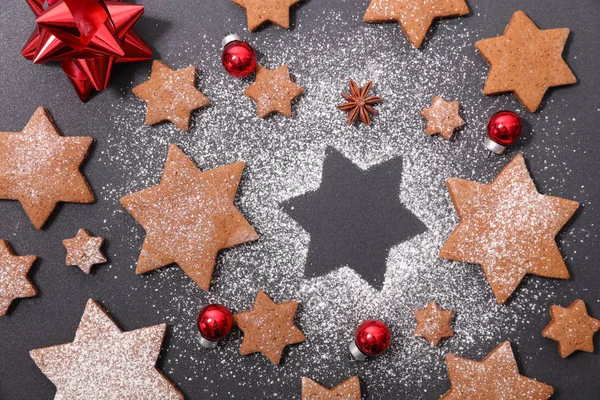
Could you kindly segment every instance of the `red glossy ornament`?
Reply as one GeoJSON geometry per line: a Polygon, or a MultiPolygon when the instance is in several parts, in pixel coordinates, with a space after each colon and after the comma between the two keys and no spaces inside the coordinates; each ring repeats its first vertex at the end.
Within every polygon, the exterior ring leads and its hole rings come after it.
{"type": "Polygon", "coordinates": [[[512,111],[500,111],[491,116],[487,126],[488,138],[485,143],[485,147],[491,152],[498,154],[502,154],[506,147],[514,143],[520,135],[522,130],[522,125],[520,117],[512,111]]]}
{"type": "Polygon", "coordinates": [[[370,356],[376,356],[382,354],[389,346],[391,339],[391,334],[387,326],[382,322],[378,320],[367,320],[359,326],[356,332],[355,339],[350,345],[350,351],[354,358],[361,361],[370,356]]]}
{"type": "Polygon", "coordinates": [[[247,43],[241,40],[240,36],[232,34],[225,37],[222,42],[223,49],[222,58],[222,64],[228,74],[240,78],[246,77],[254,71],[256,67],[256,55],[254,49],[247,43]]]}
{"type": "Polygon", "coordinates": [[[227,335],[231,330],[233,322],[233,318],[231,312],[225,306],[218,304],[211,304],[204,307],[199,313],[197,323],[200,333],[200,343],[203,347],[210,348],[216,347],[218,341],[227,335]]]}

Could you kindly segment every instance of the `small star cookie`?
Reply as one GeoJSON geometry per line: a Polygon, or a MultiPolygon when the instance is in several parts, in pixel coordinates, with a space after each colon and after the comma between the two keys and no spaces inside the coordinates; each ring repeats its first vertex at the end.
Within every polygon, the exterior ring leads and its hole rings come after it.
{"type": "Polygon", "coordinates": [[[416,310],[414,313],[417,324],[414,334],[422,337],[434,346],[437,346],[441,339],[454,336],[451,327],[451,321],[454,313],[451,311],[442,310],[436,302],[432,301],[428,305],[426,309],[422,310],[416,310]]]}
{"type": "Polygon", "coordinates": [[[300,2],[302,0],[230,0],[234,3],[244,8],[247,12],[248,28],[250,31],[254,31],[266,22],[270,22],[282,28],[287,29],[289,28],[290,13],[290,7],[300,2]]]}
{"type": "Polygon", "coordinates": [[[322,386],[309,378],[302,377],[302,400],[361,400],[361,395],[360,382],[358,376],[353,376],[333,388],[329,389],[322,386]]]}
{"type": "Polygon", "coordinates": [[[270,70],[257,64],[256,70],[255,81],[248,87],[244,90],[244,94],[256,102],[259,117],[263,118],[272,113],[279,113],[291,118],[292,110],[292,100],[303,93],[303,88],[290,80],[288,66],[284,65],[274,70],[270,70]]]}
{"type": "Polygon", "coordinates": [[[107,261],[101,250],[101,247],[105,238],[92,236],[84,229],[82,227],[74,238],[62,240],[67,252],[65,264],[79,267],[84,273],[89,274],[93,265],[103,263],[107,261]]]}
{"type": "Polygon", "coordinates": [[[432,100],[431,107],[421,110],[421,115],[427,120],[426,130],[426,134],[431,135],[440,134],[445,140],[451,140],[453,134],[456,129],[463,126],[465,122],[459,114],[459,101],[448,102],[439,96],[435,96],[432,100]]]}
{"type": "Polygon", "coordinates": [[[183,131],[188,132],[190,123],[191,113],[195,110],[209,105],[210,101],[203,93],[196,88],[196,66],[191,66],[178,70],[174,70],[164,63],[158,60],[153,61],[150,80],[133,88],[133,93],[147,103],[146,124],[151,125],[161,122],[170,121],[183,131]]]}
{"type": "Polygon", "coordinates": [[[558,349],[562,358],[566,358],[574,352],[578,350],[586,352],[594,352],[594,344],[593,339],[594,335],[600,328],[600,320],[593,318],[588,315],[584,301],[577,299],[567,308],[562,307],[555,305],[551,306],[550,313],[552,321],[546,327],[541,334],[545,337],[552,339],[558,342],[558,349]]]}
{"type": "Polygon", "coordinates": [[[244,337],[239,354],[246,355],[257,352],[263,353],[273,364],[278,365],[285,347],[289,345],[303,342],[306,338],[294,322],[298,302],[290,301],[276,304],[264,291],[260,291],[257,295],[252,309],[234,315],[234,321],[244,333],[244,337]]]}
{"type": "Polygon", "coordinates": [[[15,256],[9,244],[4,240],[0,240],[0,316],[5,316],[13,300],[20,298],[34,297],[37,293],[36,289],[27,276],[37,256],[15,256]]]}

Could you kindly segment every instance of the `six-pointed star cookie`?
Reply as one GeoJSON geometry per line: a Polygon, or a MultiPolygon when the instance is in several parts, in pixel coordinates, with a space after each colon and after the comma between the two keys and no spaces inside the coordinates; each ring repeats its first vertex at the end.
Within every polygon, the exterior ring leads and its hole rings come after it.
{"type": "Polygon", "coordinates": [[[454,313],[451,311],[442,310],[436,302],[432,301],[428,305],[426,309],[422,310],[416,310],[414,313],[417,324],[414,334],[422,337],[434,346],[437,346],[441,339],[454,336],[451,327],[451,321],[454,313]]]}
{"type": "Polygon", "coordinates": [[[561,357],[566,358],[574,352],[578,350],[588,352],[594,352],[593,336],[600,328],[600,320],[593,318],[588,315],[584,301],[577,299],[567,308],[562,307],[555,305],[551,306],[550,312],[552,321],[546,327],[542,333],[543,336],[554,340],[558,342],[558,349],[561,357]]]}
{"type": "Polygon", "coordinates": [[[283,210],[302,226],[311,235],[305,268],[305,276],[312,277],[321,276],[345,266],[350,267],[371,285],[379,290],[383,287],[386,262],[389,252],[392,247],[425,231],[427,227],[402,204],[399,197],[402,168],[402,160],[398,157],[364,170],[354,164],[333,148],[329,147],[325,150],[326,156],[323,165],[322,181],[319,189],[288,200],[282,203],[283,210]]]}
{"type": "Polygon", "coordinates": [[[421,115],[427,120],[426,129],[426,134],[431,135],[440,134],[445,140],[450,140],[455,130],[465,124],[465,122],[459,114],[459,101],[449,102],[438,96],[435,96],[432,100],[430,107],[422,110],[421,115]]]}
{"type": "Polygon", "coordinates": [[[171,145],[168,154],[160,184],[121,198],[121,203],[145,230],[146,235],[138,261],[136,273],[140,274],[154,270],[176,262],[189,277],[204,289],[208,291],[217,254],[220,250],[258,239],[257,234],[233,203],[244,166],[242,161],[204,172],[200,171],[188,157],[175,145],[171,145]]]}
{"type": "Polygon", "coordinates": [[[522,399],[533,400],[544,400],[550,398],[554,391],[553,387],[524,376],[520,374],[510,343],[506,341],[497,347],[480,362],[463,358],[452,354],[446,354],[446,361],[451,384],[451,389],[439,400],[457,400],[461,399],[478,400],[522,399]]]}
{"type": "Polygon", "coordinates": [[[278,365],[285,347],[289,345],[303,342],[306,338],[294,322],[295,315],[299,302],[291,301],[280,303],[274,303],[265,292],[260,291],[257,295],[252,309],[234,315],[234,321],[244,333],[244,337],[240,350],[240,354],[245,355],[258,352],[263,353],[273,364],[278,365]]]}
{"type": "Polygon", "coordinates": [[[484,94],[489,95],[507,92],[513,92],[522,104],[531,112],[536,111],[542,101],[544,95],[550,87],[573,84],[577,79],[561,56],[569,33],[569,28],[540,30],[523,11],[517,11],[513,15],[503,35],[498,37],[480,40],[476,43],[476,47],[491,68],[484,87],[484,94]]]}
{"type": "Polygon", "coordinates": [[[66,261],[65,261],[67,265],[73,265],[79,267],[84,273],[89,274],[93,265],[106,262],[106,259],[101,250],[101,247],[104,241],[103,237],[95,237],[90,235],[85,229],[81,228],[75,237],[63,240],[63,244],[67,250],[66,261]]]}
{"type": "Polygon", "coordinates": [[[447,184],[452,201],[461,221],[455,229],[440,252],[440,257],[448,259],[481,265],[488,281],[499,303],[504,303],[514,291],[526,274],[531,274],[549,278],[568,279],[569,273],[555,241],[555,236],[570,219],[579,206],[578,202],[540,194],[536,190],[535,185],[527,169],[523,156],[519,154],[504,168],[491,184],[483,184],[449,177],[447,184]]]}
{"type": "Polygon", "coordinates": [[[291,118],[292,108],[292,100],[296,97],[303,93],[303,88],[290,80],[288,66],[284,65],[274,70],[270,70],[259,65],[256,68],[255,82],[244,90],[244,94],[256,102],[259,117],[264,118],[268,115],[276,112],[291,118]]]}
{"type": "Polygon", "coordinates": [[[36,228],[40,230],[59,202],[90,203],[94,201],[94,197],[85,179],[78,169],[87,155],[93,137],[67,137],[61,136],[48,113],[43,107],[39,107],[21,132],[0,132],[0,199],[18,200],[36,228]]]}
{"type": "Polygon", "coordinates": [[[35,256],[15,256],[6,240],[0,240],[0,316],[6,315],[11,304],[16,299],[36,296],[37,290],[28,278],[27,275],[37,257],[35,256]]]}
{"type": "Polygon", "coordinates": [[[168,120],[175,124],[178,128],[187,132],[189,128],[191,113],[195,110],[210,104],[210,100],[195,87],[196,77],[196,66],[191,66],[178,70],[174,70],[161,61],[155,60],[152,65],[151,76],[149,80],[133,88],[133,93],[147,103],[146,124],[151,125],[168,120]]]}
{"type": "Polygon", "coordinates": [[[254,31],[263,24],[267,22],[270,22],[282,28],[289,29],[290,7],[300,2],[302,0],[230,0],[234,3],[244,8],[247,12],[248,28],[250,31],[254,31]]]}
{"type": "Polygon", "coordinates": [[[431,25],[435,18],[463,16],[469,14],[469,8],[464,0],[438,0],[434,1],[428,0],[372,0],[364,16],[364,21],[371,23],[379,23],[395,21],[399,23],[402,29],[411,43],[416,48],[420,47],[431,25]]]}
{"type": "Polygon", "coordinates": [[[322,386],[316,382],[306,377],[302,377],[302,400],[361,400],[361,392],[359,379],[357,376],[353,376],[333,388],[329,389],[322,386]]]}
{"type": "Polygon", "coordinates": [[[57,388],[55,399],[87,399],[102,400],[125,399],[163,399],[168,400],[183,399],[183,395],[178,390],[155,366],[166,331],[166,324],[162,324],[126,332],[122,332],[103,309],[95,301],[90,299],[87,304],[73,342],[65,344],[31,350],[30,356],[43,373],[48,377],[57,388]]]}

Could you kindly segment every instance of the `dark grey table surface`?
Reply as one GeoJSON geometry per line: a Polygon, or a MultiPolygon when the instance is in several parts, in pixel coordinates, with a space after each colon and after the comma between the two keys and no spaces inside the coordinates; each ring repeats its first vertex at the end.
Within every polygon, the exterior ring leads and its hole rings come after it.
{"type": "MultiPolygon", "coordinates": [[[[590,314],[600,318],[598,225],[600,221],[599,112],[600,1],[594,0],[469,1],[471,16],[435,23],[422,50],[413,49],[395,24],[367,25],[361,21],[369,0],[306,0],[292,10],[292,27],[288,32],[271,25],[249,34],[243,10],[228,1],[142,1],[147,11],[135,27],[161,60],[175,67],[198,66],[198,87],[213,101],[210,107],[195,113],[192,131],[184,134],[168,123],[149,128],[143,124],[145,105],[131,94],[131,88],[148,78],[150,62],[116,66],[109,88],[81,104],[57,65],[32,65],[19,53],[35,22],[24,0],[7,0],[0,9],[0,131],[20,131],[38,105],[48,107],[63,135],[93,135],[95,142],[83,170],[98,200],[92,205],[62,204],[43,230],[35,230],[17,202],[0,201],[0,237],[9,241],[16,253],[40,256],[30,276],[40,292],[36,297],[15,302],[8,316],[0,318],[0,399],[52,399],[55,388],[27,356],[30,349],[72,341],[87,298],[98,299],[125,331],[166,321],[170,327],[158,365],[188,398],[292,399],[300,397],[300,378],[305,375],[331,387],[351,375],[359,375],[365,399],[436,399],[450,388],[443,356],[448,352],[479,360],[503,340],[510,340],[523,374],[555,386],[557,399],[594,399],[600,397],[600,355],[583,353],[561,360],[554,343],[539,334],[549,320],[548,309],[551,304],[567,305],[577,297],[586,300],[590,314]],[[567,282],[529,276],[505,305],[497,305],[479,267],[439,260],[437,252],[458,220],[445,190],[444,179],[452,175],[488,183],[517,151],[523,153],[540,192],[581,201],[582,207],[557,239],[573,277],[567,282]],[[177,143],[203,170],[241,159],[248,162],[237,205],[261,234],[259,242],[224,251],[218,261],[210,292],[202,292],[175,265],[140,277],[133,270],[145,233],[119,205],[118,197],[158,183],[169,143],[177,143]],[[283,211],[281,203],[319,187],[325,150],[330,145],[363,169],[400,156],[403,161],[399,200],[427,226],[426,232],[390,248],[387,266],[382,290],[373,288],[347,267],[317,278],[302,276],[311,237],[283,211]],[[473,47],[476,40],[501,34],[514,11],[522,9],[542,28],[569,27],[571,31],[564,56],[578,78],[578,84],[550,91],[537,113],[527,113],[512,95],[485,97],[481,91],[489,68],[473,47]],[[289,347],[280,366],[273,366],[261,355],[243,357],[238,354],[241,333],[236,328],[217,350],[203,351],[196,342],[195,316],[202,305],[218,301],[237,311],[249,308],[258,289],[264,289],[277,301],[296,299],[302,303],[296,320],[309,339],[303,344],[289,347]],[[287,63],[296,82],[305,88],[305,94],[295,102],[292,119],[276,116],[259,121],[254,104],[241,93],[250,81],[227,77],[220,65],[220,39],[229,31],[238,32],[258,50],[260,63],[271,68],[287,63]],[[385,98],[371,128],[345,127],[345,116],[335,108],[350,76],[361,83],[375,79],[374,91],[385,98]],[[482,149],[485,122],[492,112],[505,108],[516,110],[525,119],[525,134],[506,155],[486,160],[482,149]],[[395,338],[387,354],[362,364],[351,360],[346,348],[359,321],[374,317],[387,321],[395,338]],[[418,113],[437,94],[461,102],[461,112],[467,124],[451,143],[424,135],[424,123],[418,113]],[[64,264],[65,252],[60,240],[73,236],[81,226],[106,239],[107,264],[97,266],[90,276],[64,264]],[[412,334],[414,309],[423,308],[430,299],[455,312],[454,335],[435,349],[412,334]]],[[[371,243],[404,226],[387,226],[373,237],[354,237],[351,243],[371,243]]],[[[335,212],[336,204],[314,207],[324,212],[335,212]]]]}

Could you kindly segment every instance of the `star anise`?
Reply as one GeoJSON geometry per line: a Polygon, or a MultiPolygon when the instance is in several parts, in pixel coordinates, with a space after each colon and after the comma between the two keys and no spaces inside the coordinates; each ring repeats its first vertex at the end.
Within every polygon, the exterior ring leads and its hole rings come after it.
{"type": "Polygon", "coordinates": [[[336,107],[339,109],[348,112],[348,125],[352,124],[359,118],[365,125],[370,125],[370,114],[375,115],[379,113],[370,105],[383,101],[383,98],[376,96],[368,96],[373,82],[369,81],[366,85],[361,88],[350,78],[350,95],[343,93],[341,94],[347,102],[336,107]]]}

